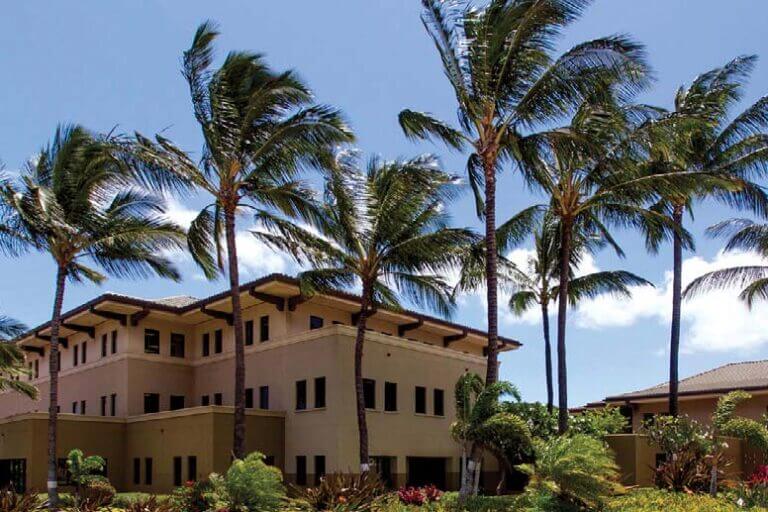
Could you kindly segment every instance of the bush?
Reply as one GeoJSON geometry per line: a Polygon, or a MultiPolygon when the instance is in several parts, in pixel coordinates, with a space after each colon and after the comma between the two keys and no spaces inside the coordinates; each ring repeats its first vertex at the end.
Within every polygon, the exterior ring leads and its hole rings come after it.
{"type": "Polygon", "coordinates": [[[571,416],[569,422],[569,431],[573,434],[581,434],[601,439],[608,435],[623,433],[628,425],[628,420],[620,411],[619,407],[607,406],[606,407],[594,409],[588,409],[580,413],[571,416]]]}
{"type": "Polygon", "coordinates": [[[91,480],[86,482],[80,489],[80,493],[76,501],[77,508],[84,511],[96,510],[111,504],[116,494],[115,488],[105,479],[103,480],[91,480]]]}
{"type": "Polygon", "coordinates": [[[178,508],[174,507],[168,500],[164,500],[157,496],[153,495],[144,495],[128,502],[126,506],[119,508],[123,508],[125,512],[188,512],[188,509],[178,508]]]}
{"type": "Polygon", "coordinates": [[[258,452],[253,452],[244,459],[234,461],[223,478],[211,478],[214,488],[227,503],[230,509],[246,510],[250,512],[260,512],[277,511],[285,498],[285,490],[282,483],[282,475],[279,469],[268,465],[264,462],[265,456],[258,452]]]}
{"type": "Polygon", "coordinates": [[[329,474],[322,477],[318,486],[304,489],[296,487],[291,488],[296,497],[293,501],[294,508],[302,510],[323,511],[364,512],[374,510],[385,493],[385,487],[375,472],[368,472],[362,475],[354,475],[338,473],[329,474]]]}
{"type": "Polygon", "coordinates": [[[468,496],[460,504],[458,494],[454,492],[449,492],[443,494],[439,503],[439,508],[434,510],[449,512],[500,512],[515,511],[519,510],[518,506],[518,498],[514,496],[468,496]]]}
{"type": "Polygon", "coordinates": [[[670,492],[665,490],[646,489],[636,491],[609,501],[603,512],[742,512],[746,509],[737,506],[733,501],[723,497],[715,498],[705,495],[696,495],[670,492]]]}
{"type": "MultiPolygon", "coordinates": [[[[133,503],[145,501],[151,497],[152,495],[146,493],[136,492],[127,492],[125,493],[118,493],[113,500],[112,503],[113,508],[126,509],[130,507],[133,503]]],[[[163,500],[167,499],[167,496],[159,495],[155,495],[159,500],[163,500]]]]}
{"type": "Polygon", "coordinates": [[[420,506],[426,503],[430,503],[439,501],[443,493],[433,485],[429,485],[421,488],[415,487],[402,487],[398,492],[398,497],[401,503],[408,505],[416,505],[420,506]]]}
{"type": "Polygon", "coordinates": [[[220,503],[220,497],[209,480],[204,480],[200,481],[192,481],[188,482],[183,486],[175,489],[168,500],[169,504],[176,510],[183,512],[205,512],[217,508],[220,503]]]}
{"type": "Polygon", "coordinates": [[[31,512],[41,508],[43,501],[38,495],[30,493],[17,493],[12,490],[4,490],[0,492],[0,512],[31,512]]]}

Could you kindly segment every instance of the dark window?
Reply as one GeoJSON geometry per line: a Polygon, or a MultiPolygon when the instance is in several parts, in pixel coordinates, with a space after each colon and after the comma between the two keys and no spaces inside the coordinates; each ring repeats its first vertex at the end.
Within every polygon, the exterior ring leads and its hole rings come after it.
{"type": "Polygon", "coordinates": [[[295,406],[296,410],[302,410],[306,409],[307,405],[307,384],[306,380],[296,381],[295,387],[296,389],[296,397],[295,406]]]}
{"type": "Polygon", "coordinates": [[[260,317],[260,342],[266,342],[269,338],[269,315],[265,315],[260,317]]]}
{"type": "Polygon", "coordinates": [[[187,480],[190,481],[197,481],[197,460],[196,456],[187,456],[188,467],[188,471],[187,480]]]}
{"type": "Polygon", "coordinates": [[[314,477],[314,484],[319,485],[322,477],[325,476],[326,471],[325,460],[325,456],[319,455],[314,456],[314,462],[315,466],[314,468],[315,472],[314,477]]]}
{"type": "Polygon", "coordinates": [[[209,395],[203,395],[201,398],[201,404],[202,406],[206,406],[210,405],[210,399],[209,395]]]}
{"type": "Polygon", "coordinates": [[[110,397],[110,416],[116,416],[116,401],[117,395],[115,394],[111,394],[110,397]]]}
{"type": "Polygon", "coordinates": [[[117,352],[117,342],[118,332],[114,329],[111,333],[111,353],[114,354],[117,352]]]}
{"type": "Polygon", "coordinates": [[[106,357],[108,353],[107,350],[107,335],[106,333],[101,335],[101,357],[106,357]]]}
{"type": "Polygon", "coordinates": [[[145,458],[145,484],[148,485],[152,485],[152,458],[145,458]]]}
{"type": "Polygon", "coordinates": [[[269,410],[269,386],[260,386],[259,391],[259,409],[269,410]]]}
{"type": "Polygon", "coordinates": [[[133,481],[134,485],[140,485],[141,481],[141,462],[139,458],[133,458],[133,481]]]}
{"type": "Polygon", "coordinates": [[[145,329],[144,340],[144,352],[150,354],[160,354],[160,335],[159,331],[152,329],[145,329]]]}
{"type": "Polygon", "coordinates": [[[269,466],[274,466],[275,464],[275,457],[272,455],[266,455],[264,459],[264,463],[269,466]]]}
{"type": "Polygon", "coordinates": [[[314,388],[315,394],[314,398],[315,402],[315,408],[322,408],[326,407],[326,381],[325,377],[319,377],[314,379],[314,388]]]}
{"type": "Polygon", "coordinates": [[[384,399],[384,410],[390,412],[397,411],[397,384],[392,382],[385,382],[385,386],[384,390],[385,394],[384,399]]]}
{"type": "Polygon", "coordinates": [[[73,350],[73,366],[77,366],[79,362],[79,347],[78,345],[74,345],[73,350]]]}
{"type": "Polygon", "coordinates": [[[415,389],[415,413],[422,414],[426,414],[426,387],[416,386],[415,389]]]}
{"type": "Polygon", "coordinates": [[[37,358],[34,362],[34,376],[36,379],[39,378],[39,366],[40,360],[38,359],[37,358]]]}
{"type": "Polygon", "coordinates": [[[382,481],[387,489],[390,489],[394,488],[394,480],[392,471],[393,461],[394,457],[379,456],[377,457],[371,457],[373,465],[382,481]]]}
{"type": "Polygon", "coordinates": [[[214,350],[217,354],[222,352],[223,348],[223,330],[219,329],[215,331],[214,336],[214,350]]]}
{"type": "Polygon", "coordinates": [[[87,342],[83,342],[81,345],[81,363],[84,364],[87,362],[87,342]]]}
{"type": "Polygon", "coordinates": [[[309,324],[309,328],[312,329],[318,329],[323,327],[324,323],[324,321],[322,317],[320,317],[312,315],[313,316],[310,316],[309,324]]]}
{"type": "Polygon", "coordinates": [[[302,486],[307,485],[307,463],[306,456],[296,456],[296,484],[302,486]]]}
{"type": "Polygon", "coordinates": [[[363,390],[365,409],[376,409],[376,404],[375,380],[371,379],[363,379],[363,390]]]}
{"type": "Polygon", "coordinates": [[[254,406],[254,397],[253,388],[246,388],[245,391],[245,407],[248,408],[253,408],[254,406]]]}
{"type": "Polygon", "coordinates": [[[106,416],[107,410],[107,397],[105,396],[101,396],[100,399],[100,408],[101,416],[106,416]]]}
{"type": "Polygon", "coordinates": [[[71,410],[72,414],[76,414],[77,412],[77,408],[78,404],[75,400],[75,402],[72,402],[72,405],[71,410]]]}
{"type": "Polygon", "coordinates": [[[245,345],[253,345],[254,341],[254,324],[253,320],[249,320],[244,323],[245,337],[245,345]]]}
{"type": "Polygon", "coordinates": [[[182,485],[182,457],[177,456],[173,458],[173,476],[174,486],[178,487],[182,485]]]}
{"type": "Polygon", "coordinates": [[[144,414],[152,413],[156,413],[160,411],[160,395],[156,393],[144,393],[144,414]]]}
{"type": "Polygon", "coordinates": [[[206,357],[210,355],[210,335],[209,333],[205,333],[203,334],[202,343],[202,357],[206,357]]]}
{"type": "Polygon", "coordinates": [[[85,400],[81,400],[80,403],[80,413],[81,415],[85,415],[86,413],[86,402],[85,400]]]}
{"type": "Polygon", "coordinates": [[[433,389],[433,414],[436,416],[444,416],[444,390],[440,389],[433,389]]]}
{"type": "Polygon", "coordinates": [[[215,405],[219,406],[222,405],[223,401],[222,393],[214,393],[214,405],[215,405]]]}
{"type": "Polygon", "coordinates": [[[171,357],[185,358],[185,338],[184,334],[176,333],[172,333],[170,340],[170,353],[171,357]]]}
{"type": "Polygon", "coordinates": [[[185,397],[181,395],[170,395],[170,410],[177,410],[185,408],[185,397]]]}

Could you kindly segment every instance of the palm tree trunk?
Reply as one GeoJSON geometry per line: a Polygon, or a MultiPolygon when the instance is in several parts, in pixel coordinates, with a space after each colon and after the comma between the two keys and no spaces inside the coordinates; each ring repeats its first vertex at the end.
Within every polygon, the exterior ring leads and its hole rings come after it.
{"type": "Polygon", "coordinates": [[[496,203],[495,199],[496,191],[495,156],[487,154],[484,158],[485,190],[485,233],[486,255],[486,274],[488,317],[488,336],[486,386],[490,385],[498,381],[498,322],[497,257],[496,228],[496,203]]]}
{"type": "MultiPolygon", "coordinates": [[[[669,402],[669,415],[678,416],[678,399],[679,377],[678,373],[679,359],[681,311],[682,269],[682,239],[680,234],[677,230],[674,234],[673,247],[673,268],[672,313],[670,348],[669,402]]],[[[683,206],[675,206],[672,216],[672,220],[678,229],[682,229],[683,206]]]]}
{"type": "Polygon", "coordinates": [[[552,358],[550,336],[550,331],[548,309],[547,303],[541,303],[543,331],[545,348],[545,368],[546,376],[547,398],[547,411],[551,414],[553,410],[554,399],[552,358]]]}
{"type": "Polygon", "coordinates": [[[239,274],[236,243],[235,208],[226,208],[225,213],[225,230],[228,258],[228,269],[233,320],[233,326],[235,346],[234,426],[233,445],[233,453],[236,458],[241,459],[245,457],[245,371],[244,348],[244,337],[240,296],[239,274]]]}
{"type": "Polygon", "coordinates": [[[568,295],[568,289],[570,277],[570,259],[572,227],[570,219],[562,219],[561,226],[560,270],[559,282],[558,311],[557,355],[558,359],[558,430],[560,434],[565,434],[568,429],[568,404],[567,387],[566,338],[568,295]]]}
{"type": "Polygon", "coordinates": [[[360,470],[361,474],[369,472],[368,431],[363,386],[362,366],[367,319],[369,314],[370,300],[370,296],[372,293],[372,287],[367,283],[363,284],[361,303],[361,308],[357,324],[357,330],[355,343],[354,360],[354,372],[356,403],[356,408],[359,437],[359,448],[360,470]]]}
{"type": "Polygon", "coordinates": [[[57,426],[58,404],[58,375],[59,367],[58,362],[60,357],[59,350],[59,335],[61,316],[67,273],[66,266],[59,265],[57,272],[56,286],[51,325],[51,337],[50,341],[51,349],[49,360],[49,384],[50,388],[49,396],[48,443],[48,473],[47,477],[48,505],[51,510],[57,510],[59,500],[57,486],[57,426]]]}

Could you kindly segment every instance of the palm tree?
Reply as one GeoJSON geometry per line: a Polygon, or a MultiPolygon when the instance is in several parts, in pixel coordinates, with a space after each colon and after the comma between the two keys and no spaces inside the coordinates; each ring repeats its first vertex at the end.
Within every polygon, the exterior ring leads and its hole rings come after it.
{"type": "Polygon", "coordinates": [[[561,29],[578,18],[591,0],[492,0],[481,9],[471,0],[423,0],[422,20],[436,46],[458,104],[459,129],[426,113],[404,110],[398,118],[406,136],[416,139],[436,139],[459,151],[470,150],[467,168],[470,182],[474,191],[478,213],[485,220],[486,280],[488,312],[488,359],[486,381],[489,385],[498,379],[498,253],[496,243],[496,174],[505,162],[515,162],[520,171],[524,171],[523,162],[535,155],[535,144],[527,134],[571,112],[598,84],[620,82],[627,93],[646,85],[647,71],[641,46],[622,36],[601,38],[579,44],[557,57],[552,54],[561,29]]]}
{"type": "MultiPolygon", "coordinates": [[[[550,221],[545,220],[534,234],[534,253],[529,259],[525,268],[512,268],[509,276],[516,290],[510,297],[509,307],[517,315],[521,315],[536,305],[541,309],[543,334],[545,352],[545,368],[547,392],[547,411],[552,413],[554,406],[554,391],[549,319],[549,305],[557,300],[559,293],[559,263],[558,226],[550,221]]],[[[575,277],[572,273],[569,279],[569,301],[571,306],[575,306],[582,299],[594,298],[600,295],[607,294],[622,297],[631,297],[629,286],[653,285],[644,279],[628,271],[601,271],[575,277]]],[[[571,264],[572,268],[577,267],[583,253],[595,249],[594,244],[595,240],[582,240],[574,243],[571,264]]]]}
{"type": "MultiPolygon", "coordinates": [[[[659,172],[696,173],[697,179],[696,186],[689,188],[686,193],[667,194],[653,207],[668,216],[677,226],[682,227],[685,213],[692,214],[693,202],[710,197],[732,207],[751,210],[758,215],[768,215],[768,197],[760,186],[751,180],[765,175],[768,165],[768,96],[761,99],[731,119],[732,110],[742,97],[745,83],[756,63],[756,56],[737,57],[725,65],[698,76],[689,87],[680,87],[675,98],[675,109],[668,115],[698,117],[701,121],[690,126],[680,122],[671,133],[666,129],[660,137],[674,139],[671,150],[652,151],[649,164],[659,172]]],[[[685,243],[677,235],[673,240],[672,318],[670,341],[669,414],[676,416],[678,412],[678,373],[681,321],[682,255],[685,243]]]]}
{"type": "Polygon", "coordinates": [[[302,293],[309,296],[317,292],[360,285],[362,290],[354,352],[355,386],[361,472],[369,470],[368,437],[363,388],[363,352],[367,320],[380,306],[401,310],[400,295],[419,306],[432,309],[445,316],[450,314],[453,306],[450,287],[438,273],[457,263],[463,247],[477,241],[471,230],[448,227],[445,206],[457,193],[458,187],[455,179],[440,170],[436,159],[429,155],[406,160],[388,161],[372,158],[363,170],[355,153],[341,152],[327,180],[325,194],[326,200],[315,226],[316,232],[270,216],[261,217],[265,230],[254,234],[272,247],[289,253],[301,264],[307,263],[314,268],[300,274],[302,293]]]}
{"type": "Polygon", "coordinates": [[[0,188],[0,202],[5,223],[0,233],[0,247],[17,252],[25,247],[48,253],[56,264],[55,296],[50,327],[50,353],[49,364],[50,386],[48,435],[48,490],[51,509],[57,507],[56,469],[59,333],[66,281],[101,283],[106,277],[89,264],[89,260],[108,274],[120,278],[148,277],[154,275],[178,280],[180,276],[170,261],[162,255],[181,246],[185,234],[180,228],[164,219],[164,205],[160,200],[134,187],[128,172],[112,154],[113,139],[95,136],[80,126],[62,126],[57,129],[52,142],[41,150],[37,162],[28,164],[19,184],[6,180],[0,188]]]}
{"type": "Polygon", "coordinates": [[[220,68],[212,71],[213,43],[219,33],[213,23],[205,22],[197,29],[191,46],[183,55],[183,74],[188,83],[195,117],[201,127],[204,143],[200,165],[168,139],[158,135],[154,142],[138,134],[126,157],[132,165],[143,170],[149,184],[203,191],[212,197],[212,203],[203,208],[189,228],[188,239],[189,251],[210,279],[224,271],[223,252],[226,251],[235,344],[234,415],[233,453],[240,459],[245,456],[245,374],[244,335],[240,299],[240,284],[236,240],[236,218],[245,208],[269,208],[290,216],[308,217],[312,212],[312,193],[294,177],[305,167],[321,167],[331,146],[352,140],[352,135],[338,111],[327,106],[312,104],[311,91],[290,71],[277,73],[266,65],[261,55],[247,52],[230,52],[220,68]]]}
{"type": "Polygon", "coordinates": [[[32,399],[37,399],[38,391],[36,387],[19,379],[30,374],[26,367],[24,353],[11,340],[20,335],[26,330],[26,326],[14,319],[0,314],[0,392],[10,390],[24,395],[32,399]]]}

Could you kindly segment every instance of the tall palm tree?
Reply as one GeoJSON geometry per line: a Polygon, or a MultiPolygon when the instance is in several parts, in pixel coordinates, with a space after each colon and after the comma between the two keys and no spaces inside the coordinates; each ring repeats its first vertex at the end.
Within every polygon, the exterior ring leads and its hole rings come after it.
{"type": "Polygon", "coordinates": [[[0,314],[0,391],[10,390],[24,395],[32,399],[37,399],[38,391],[36,387],[19,379],[29,375],[29,371],[26,367],[24,353],[11,340],[20,335],[26,330],[26,326],[14,319],[0,314]]]}
{"type": "Polygon", "coordinates": [[[477,241],[471,230],[449,227],[445,207],[458,191],[456,180],[440,170],[436,159],[429,155],[406,160],[388,161],[372,158],[363,170],[355,153],[341,152],[326,182],[325,199],[315,232],[271,216],[261,217],[265,230],[255,233],[257,237],[276,249],[286,251],[301,263],[307,263],[314,268],[300,274],[302,293],[310,296],[319,291],[360,285],[362,291],[354,353],[355,387],[361,472],[369,470],[368,436],[363,389],[363,349],[368,318],[381,306],[400,310],[402,297],[419,306],[431,308],[442,315],[450,315],[453,306],[450,287],[439,274],[457,262],[464,246],[477,241]]]}
{"type": "Polygon", "coordinates": [[[535,145],[527,134],[571,112],[598,84],[620,82],[628,93],[646,84],[647,71],[641,46],[622,36],[601,38],[579,44],[556,58],[553,51],[561,29],[577,19],[592,0],[491,0],[481,8],[472,0],[422,0],[423,8],[422,20],[436,46],[458,104],[459,129],[426,113],[404,110],[398,115],[401,127],[409,138],[439,140],[455,150],[470,150],[467,166],[470,182],[475,193],[478,215],[485,219],[486,270],[485,274],[488,311],[488,360],[486,382],[490,384],[498,380],[498,254],[496,242],[496,174],[504,163],[515,162],[520,171],[522,163],[535,155],[535,145]]]}
{"type": "Polygon", "coordinates": [[[238,214],[247,208],[268,208],[290,216],[309,217],[312,212],[312,193],[295,177],[304,167],[320,167],[329,158],[327,152],[335,145],[351,141],[353,137],[338,111],[328,106],[313,104],[311,92],[292,71],[276,72],[268,67],[261,55],[247,52],[230,52],[219,69],[212,70],[213,43],[219,33],[213,23],[205,22],[197,29],[191,46],[183,55],[183,74],[188,83],[195,117],[200,125],[204,141],[200,164],[160,134],[154,142],[138,134],[126,158],[143,171],[149,184],[200,190],[213,198],[212,203],[203,208],[189,228],[188,243],[192,256],[211,280],[224,270],[223,253],[226,249],[226,269],[229,279],[235,347],[234,416],[233,452],[238,459],[245,456],[245,374],[244,335],[240,299],[240,285],[236,239],[236,221],[238,214]]]}
{"type": "MultiPolygon", "coordinates": [[[[680,122],[671,133],[667,129],[661,135],[664,139],[671,137],[674,143],[671,150],[652,151],[649,164],[659,172],[675,172],[698,173],[697,183],[685,193],[666,194],[653,208],[665,214],[678,226],[682,227],[685,213],[692,214],[693,202],[709,196],[731,207],[751,210],[762,217],[768,214],[768,197],[760,186],[753,182],[754,178],[764,176],[768,170],[768,97],[762,98],[732,118],[732,110],[742,98],[744,86],[755,64],[756,56],[737,57],[725,65],[700,75],[687,87],[680,87],[676,93],[674,110],[668,115],[698,117],[702,121],[691,126],[680,122]]],[[[681,324],[682,254],[685,247],[682,239],[677,235],[673,240],[672,316],[670,340],[669,414],[676,416],[678,412],[678,373],[681,324]]]]}
{"type": "MultiPolygon", "coordinates": [[[[517,315],[521,315],[537,304],[541,312],[545,355],[545,369],[547,393],[547,410],[552,413],[554,405],[554,391],[549,319],[549,308],[551,303],[556,301],[559,295],[559,264],[558,225],[545,219],[534,234],[534,253],[529,259],[526,267],[518,268],[512,267],[509,277],[516,290],[510,297],[509,307],[517,315]]],[[[604,294],[610,294],[621,297],[631,297],[629,286],[653,285],[646,280],[628,271],[600,271],[576,277],[573,273],[573,267],[577,267],[584,253],[595,249],[594,245],[599,240],[579,240],[574,243],[571,262],[571,275],[569,279],[569,301],[571,306],[575,306],[582,299],[594,298],[604,294]]]]}
{"type": "Polygon", "coordinates": [[[0,232],[0,247],[15,252],[24,248],[33,249],[50,254],[56,266],[55,295],[50,326],[50,353],[49,364],[50,386],[48,434],[48,490],[51,509],[57,507],[56,460],[59,341],[61,313],[66,281],[101,283],[106,277],[94,267],[100,267],[107,274],[120,278],[148,277],[154,275],[179,280],[179,274],[164,253],[181,247],[185,235],[180,228],[164,219],[164,205],[159,199],[134,187],[129,173],[112,154],[114,140],[96,136],[79,126],[62,126],[57,129],[52,141],[41,150],[37,162],[28,164],[18,184],[6,179],[0,188],[4,225],[0,232]]]}

